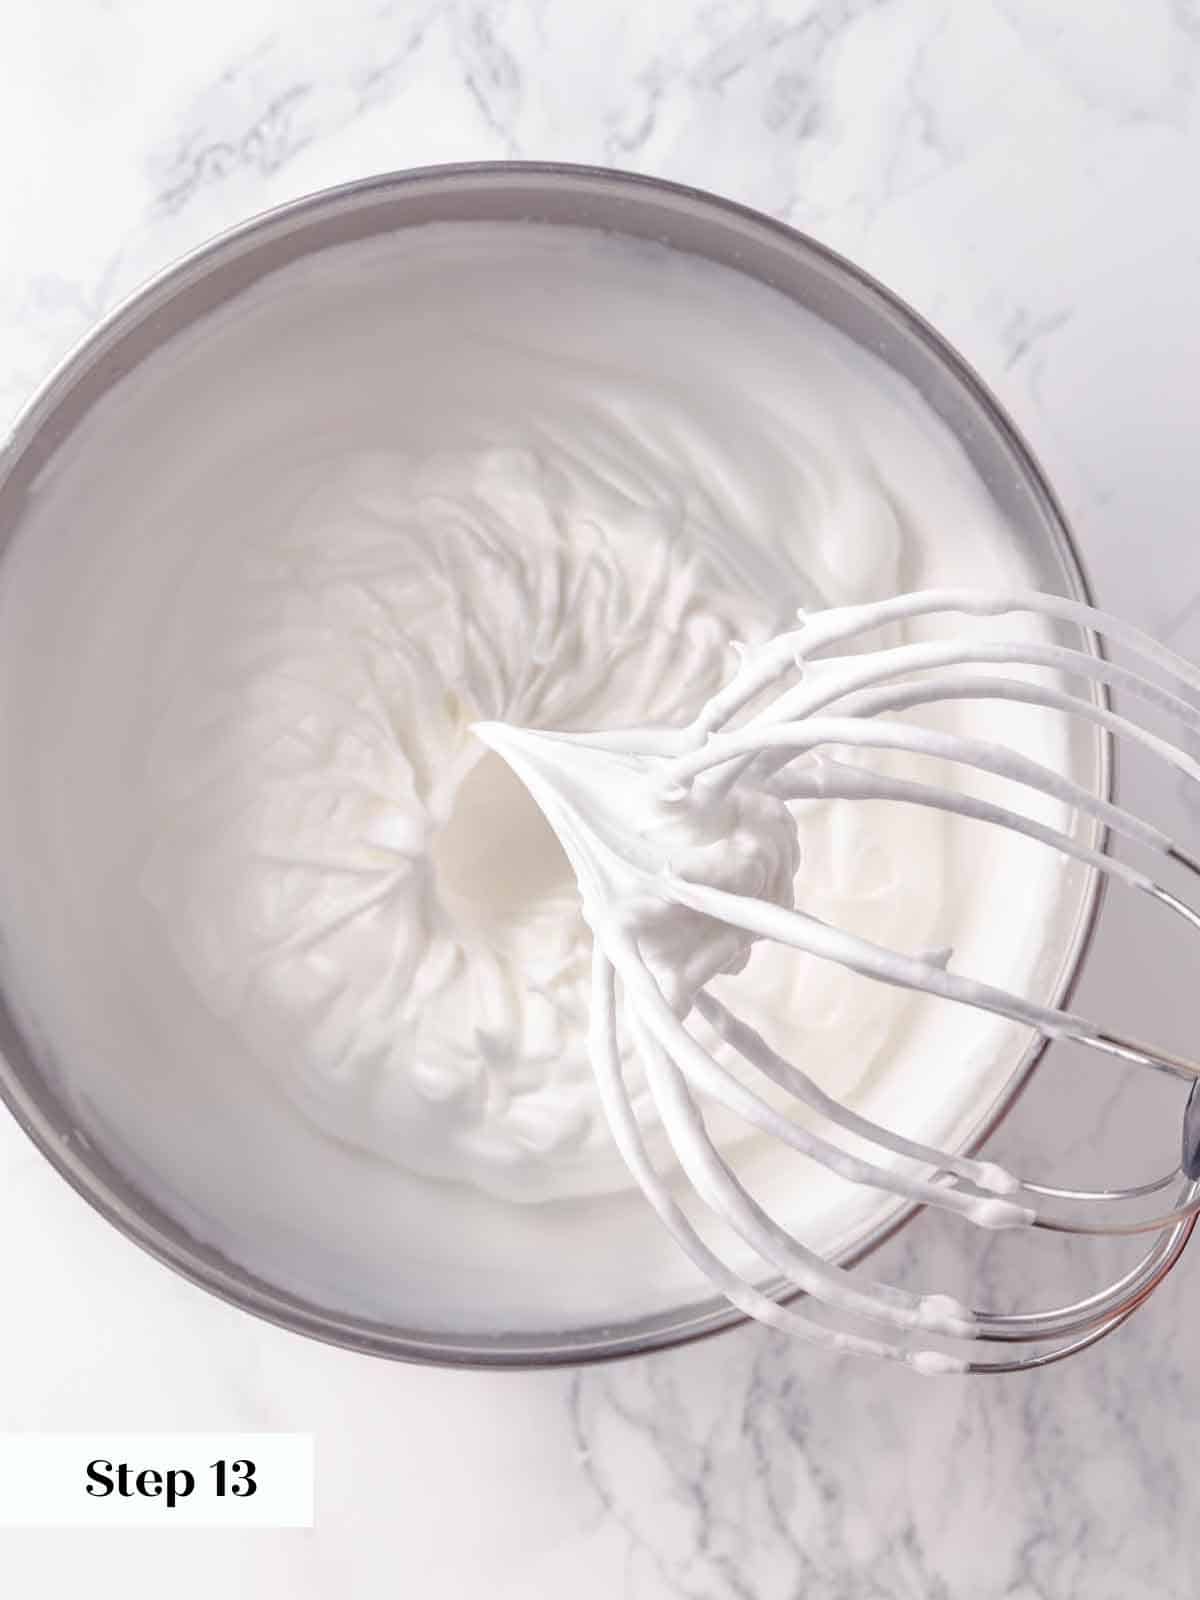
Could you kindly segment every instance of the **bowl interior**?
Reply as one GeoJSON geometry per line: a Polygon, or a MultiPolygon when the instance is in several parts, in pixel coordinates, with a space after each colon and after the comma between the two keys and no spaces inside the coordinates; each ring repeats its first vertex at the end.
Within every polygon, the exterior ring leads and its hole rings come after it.
{"type": "MultiPolygon", "coordinates": [[[[0,459],[0,547],[12,538],[40,471],[115,382],[171,337],[271,272],[322,249],[434,221],[526,220],[588,226],[660,242],[738,270],[771,286],[845,333],[911,382],[959,441],[1022,546],[1040,588],[1086,599],[1086,585],[1061,515],[1029,451],[975,376],[923,321],[859,271],[794,232],[734,205],[656,181],[591,169],[507,165],[434,169],[371,180],[300,201],[226,235],[167,272],[126,303],[67,361],[22,418],[0,459]]],[[[7,998],[0,996],[0,1090],[23,1126],[63,1175],[117,1226],[169,1265],[234,1303],[287,1326],[352,1348],[411,1359],[456,1364],[519,1365],[586,1360],[654,1349],[740,1321],[730,1307],[710,1299],[618,1325],[579,1329],[554,1337],[505,1334],[461,1338],[346,1316],[257,1278],[196,1238],[148,1199],[105,1154],[79,1135],[72,1115],[39,1065],[40,1047],[7,998]]],[[[1094,907],[1095,885],[1082,875],[1065,899],[1055,941],[1055,970],[1045,974],[1045,993],[1060,997],[1076,969],[1094,907]]],[[[1073,766],[1078,780],[1097,790],[1108,787],[1107,748],[1098,734],[1081,740],[1073,766]]],[[[1001,1101],[982,1115],[971,1142],[980,1140],[1016,1092],[1035,1057],[1032,1050],[1015,1068],[1001,1101]]],[[[859,1255],[897,1224],[894,1215],[854,1246],[859,1255]]]]}

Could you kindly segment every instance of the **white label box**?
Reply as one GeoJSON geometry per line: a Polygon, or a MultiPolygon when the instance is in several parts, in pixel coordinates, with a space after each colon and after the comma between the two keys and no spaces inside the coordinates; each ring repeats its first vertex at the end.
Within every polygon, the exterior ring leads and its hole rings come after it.
{"type": "Polygon", "coordinates": [[[214,1527],[309,1528],[314,1523],[314,1451],[311,1433],[0,1433],[0,1527],[214,1527]]]}

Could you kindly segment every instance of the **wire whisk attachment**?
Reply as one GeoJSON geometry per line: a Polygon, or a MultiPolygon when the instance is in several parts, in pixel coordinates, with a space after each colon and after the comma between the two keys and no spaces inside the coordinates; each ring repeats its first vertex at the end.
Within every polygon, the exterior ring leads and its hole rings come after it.
{"type": "Polygon", "coordinates": [[[934,590],[803,615],[797,628],[742,653],[736,672],[687,727],[587,734],[542,732],[485,722],[474,729],[521,777],[557,834],[573,868],[594,942],[589,1055],[612,1138],[643,1195],[689,1258],[745,1315],[819,1346],[899,1360],[924,1373],[1005,1372],[1042,1366],[1087,1348],[1128,1318],[1180,1259],[1200,1211],[1200,1064],[1106,1029],[1071,1010],[1045,1006],[951,969],[949,954],[907,955],[820,920],[797,903],[797,801],[880,802],[947,812],[1019,834],[1141,894],[1198,931],[1200,914],[1152,875],[1081,838],[969,791],[875,771],[845,751],[900,753],[1010,780],[1059,802],[1068,812],[1200,878],[1200,863],[1152,823],[1007,745],[906,720],[903,714],[956,701],[1000,701],[1048,708],[1145,748],[1189,783],[1200,783],[1200,765],[1181,745],[1109,706],[1109,689],[1200,737],[1200,670],[1134,628],[1091,607],[1049,594],[934,590]],[[983,1010],[1189,1085],[1178,1167],[1151,1182],[1121,1189],[1066,1189],[1024,1179],[995,1163],[913,1141],[841,1104],[710,992],[713,978],[741,970],[757,940],[771,940],[878,981],[983,1010]],[[709,1101],[843,1179],[955,1215],[978,1229],[1034,1229],[1079,1235],[1156,1235],[1137,1264],[1087,1297],[1047,1309],[1009,1314],[876,1281],[808,1249],[750,1195],[709,1133],[703,1111],[709,1101]],[[992,617],[1026,612],[1095,633],[1138,661],[1136,669],[1064,644],[966,637],[846,649],[864,634],[922,617],[992,617]],[[766,1293],[708,1245],[676,1196],[679,1179],[803,1300],[766,1293]],[[622,1069],[622,1035],[633,1047],[679,1170],[661,1173],[650,1157],[622,1069]],[[723,1064],[696,1034],[697,1017],[723,1042],[723,1064]],[[975,1354],[990,1345],[1030,1347],[1007,1356],[975,1354]],[[787,1114],[789,1099],[806,1108],[803,1121],[787,1114]],[[1084,682],[1090,694],[1061,687],[1065,678],[1084,682]]]}

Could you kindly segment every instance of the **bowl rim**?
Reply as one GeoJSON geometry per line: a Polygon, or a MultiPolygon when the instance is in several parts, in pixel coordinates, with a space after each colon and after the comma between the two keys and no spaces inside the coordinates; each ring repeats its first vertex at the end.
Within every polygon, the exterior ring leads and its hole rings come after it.
{"type": "MultiPolygon", "coordinates": [[[[165,264],[112,306],[61,358],[19,412],[0,448],[0,502],[19,463],[40,440],[42,429],[115,339],[139,324],[154,302],[163,302],[272,227],[301,223],[361,202],[400,195],[419,184],[464,179],[475,183],[523,177],[671,198],[731,218],[814,260],[882,305],[935,359],[986,418],[1014,459],[1043,516],[1073,598],[1091,604],[1092,587],[1066,515],[1036,454],[1001,403],[970,364],[925,317],[858,264],[799,229],[755,208],[695,186],[618,168],[569,162],[507,160],[435,164],[378,173],[311,192],[253,214],[165,264]]],[[[423,1365],[498,1370],[534,1370],[611,1361],[690,1344],[749,1322],[747,1315],[726,1304],[686,1306],[612,1330],[580,1330],[579,1335],[485,1336],[428,1335],[320,1308],[197,1245],[177,1222],[167,1230],[158,1224],[152,1202],[147,1213],[130,1203],[97,1167],[98,1158],[87,1142],[54,1125],[0,1049],[0,1101],[53,1168],[98,1214],[156,1260],[227,1303],[282,1328],[340,1348],[423,1365]]],[[[1085,966],[1106,896],[1107,882],[1095,872],[1086,889],[1052,997],[1053,1005],[1068,1005],[1085,966]]],[[[1033,1040],[967,1148],[974,1153],[989,1139],[1025,1091],[1050,1041],[1033,1040]]],[[[906,1206],[837,1260],[848,1267],[865,1258],[910,1222],[923,1207],[906,1206]]],[[[1110,735],[1097,740],[1099,793],[1112,796],[1117,756],[1110,735]]],[[[1099,637],[1085,629],[1088,647],[1103,656],[1099,637]]],[[[787,1302],[803,1295],[794,1289],[777,1297],[787,1302]]],[[[26,1049],[18,1026],[8,1029],[26,1049]]]]}

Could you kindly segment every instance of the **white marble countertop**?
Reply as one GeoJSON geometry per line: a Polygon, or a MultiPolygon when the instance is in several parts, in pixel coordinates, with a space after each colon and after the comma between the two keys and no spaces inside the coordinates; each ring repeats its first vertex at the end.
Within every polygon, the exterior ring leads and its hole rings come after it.
{"type": "MultiPolygon", "coordinates": [[[[1062,492],[1102,599],[1200,656],[1200,4],[1192,0],[657,0],[653,4],[477,0],[7,0],[0,57],[0,425],[96,316],[151,271],[228,223],[309,190],[379,170],[447,160],[539,156],[619,165],[707,186],[787,218],[860,261],[937,322],[1009,404],[1062,492]]],[[[317,1434],[319,1522],[314,1532],[0,1534],[0,1582],[12,1596],[310,1597],[419,1595],[428,1600],[1037,1600],[1185,1600],[1200,1589],[1200,1501],[1192,1430],[1200,1413],[1200,1254],[1129,1327],[1075,1363],[1026,1379],[943,1381],[820,1359],[752,1329],[669,1355],[578,1373],[499,1376],[406,1369],[326,1349],[243,1316],[167,1273],[89,1212],[5,1119],[0,1119],[0,1195],[6,1280],[0,1342],[0,1429],[305,1429],[317,1434]]],[[[1039,1086],[1005,1136],[1026,1150],[1095,1158],[1142,1114],[1137,1094],[1114,1088],[1080,1123],[1070,1090],[1039,1086]]],[[[1155,976],[1152,948],[1131,949],[1118,930],[1098,952],[1094,989],[1118,973],[1184,1027],[1188,992],[1155,976]]],[[[995,1261],[994,1287],[1020,1290],[1019,1256],[995,1261]]],[[[912,1231],[890,1248],[903,1267],[914,1249],[912,1231]]]]}

